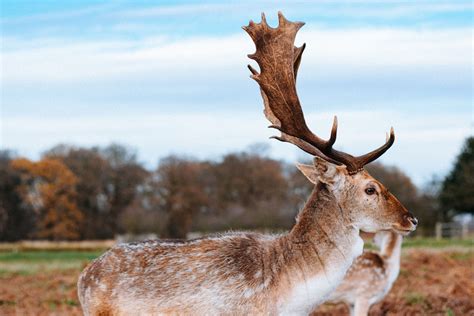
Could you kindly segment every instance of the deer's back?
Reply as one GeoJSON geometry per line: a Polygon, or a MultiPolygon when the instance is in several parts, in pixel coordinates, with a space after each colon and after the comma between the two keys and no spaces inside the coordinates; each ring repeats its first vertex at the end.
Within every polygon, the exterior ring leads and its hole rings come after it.
{"type": "MultiPolygon", "coordinates": [[[[85,314],[107,314],[152,313],[207,314],[212,311],[222,314],[230,310],[236,311],[253,306],[264,310],[267,285],[262,277],[262,259],[266,237],[258,234],[237,233],[218,237],[202,239],[181,243],[157,241],[118,245],[95,260],[82,272],[78,282],[79,297],[85,314]]],[[[259,312],[254,309],[247,312],[259,312]]]]}

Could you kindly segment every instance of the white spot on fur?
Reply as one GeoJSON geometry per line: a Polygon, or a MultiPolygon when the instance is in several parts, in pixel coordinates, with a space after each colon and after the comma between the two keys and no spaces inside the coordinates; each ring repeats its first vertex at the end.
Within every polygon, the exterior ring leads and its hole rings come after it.
{"type": "Polygon", "coordinates": [[[244,298],[248,298],[247,299],[253,296],[254,295],[254,291],[252,289],[248,288],[243,292],[243,294],[244,298]]]}

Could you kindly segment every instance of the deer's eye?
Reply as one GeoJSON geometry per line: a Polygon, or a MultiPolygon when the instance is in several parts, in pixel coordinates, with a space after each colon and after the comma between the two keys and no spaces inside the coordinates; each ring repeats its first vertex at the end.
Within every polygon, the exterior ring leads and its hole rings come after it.
{"type": "Polygon", "coordinates": [[[369,195],[373,195],[375,192],[376,194],[376,192],[375,188],[371,187],[365,189],[365,193],[369,195]]]}

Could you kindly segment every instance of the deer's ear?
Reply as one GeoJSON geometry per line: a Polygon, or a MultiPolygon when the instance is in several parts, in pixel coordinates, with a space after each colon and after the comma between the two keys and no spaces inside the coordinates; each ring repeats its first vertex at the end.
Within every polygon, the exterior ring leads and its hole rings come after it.
{"type": "Polygon", "coordinates": [[[318,157],[314,158],[314,165],[298,164],[296,165],[299,170],[308,178],[308,180],[314,184],[321,182],[330,185],[336,182],[336,178],[340,172],[337,166],[318,157]]]}
{"type": "Polygon", "coordinates": [[[319,182],[319,178],[317,174],[315,166],[297,163],[296,166],[303,174],[308,180],[314,184],[316,184],[319,182]]]}

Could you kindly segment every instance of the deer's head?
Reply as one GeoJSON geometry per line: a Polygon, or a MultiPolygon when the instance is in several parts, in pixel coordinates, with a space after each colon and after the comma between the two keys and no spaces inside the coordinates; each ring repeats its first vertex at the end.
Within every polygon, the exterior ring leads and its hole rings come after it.
{"type": "Polygon", "coordinates": [[[380,182],[375,179],[364,170],[362,170],[354,174],[349,174],[346,165],[339,166],[317,157],[314,161],[314,165],[309,165],[297,164],[298,169],[314,184],[322,183],[331,191],[340,207],[353,225],[365,232],[376,232],[382,230],[394,230],[402,234],[406,234],[415,229],[417,224],[417,219],[410,213],[406,209],[380,182]]]}
{"type": "Polygon", "coordinates": [[[310,181],[316,184],[323,183],[333,194],[339,203],[348,213],[352,223],[363,231],[372,232],[389,229],[394,229],[404,234],[416,228],[417,221],[387,189],[364,170],[364,166],[378,158],[391,147],[395,139],[393,127],[384,145],[362,156],[354,156],[333,148],[337,135],[337,120],[335,116],[329,140],[324,140],[313,133],[307,126],[296,90],[296,79],[298,69],[305,46],[295,47],[294,42],[297,31],[305,24],[300,22],[290,22],[279,12],[279,25],[276,29],[269,27],[263,14],[261,23],[250,22],[244,29],[252,38],[256,46],[256,52],[248,56],[257,62],[260,68],[260,73],[249,65],[252,77],[260,86],[265,108],[264,112],[268,120],[272,123],[271,127],[279,130],[281,135],[273,138],[281,141],[291,143],[315,157],[314,165],[298,165],[300,169],[310,181]]]}

